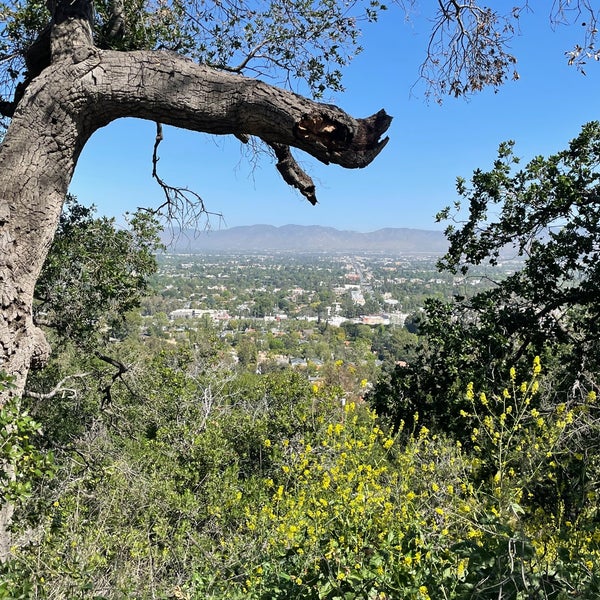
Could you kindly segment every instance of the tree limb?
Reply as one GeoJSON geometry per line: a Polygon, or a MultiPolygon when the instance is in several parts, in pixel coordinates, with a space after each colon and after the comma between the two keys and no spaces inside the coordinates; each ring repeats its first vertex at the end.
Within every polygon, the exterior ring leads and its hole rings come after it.
{"type": "Polygon", "coordinates": [[[112,386],[120,379],[127,389],[131,392],[130,388],[124,380],[123,375],[129,371],[129,367],[123,363],[109,356],[96,351],[94,354],[97,358],[111,365],[118,370],[112,375],[110,383],[109,383],[101,389],[103,396],[101,403],[100,408],[103,409],[112,403],[112,386]]]}
{"type": "Polygon", "coordinates": [[[287,184],[298,189],[303,196],[313,205],[317,205],[317,200],[315,192],[315,184],[309,175],[301,168],[292,155],[289,146],[274,143],[269,145],[273,149],[278,160],[276,167],[287,184]]]}
{"type": "Polygon", "coordinates": [[[165,214],[170,222],[176,221],[182,230],[188,225],[196,228],[198,223],[203,216],[207,217],[207,228],[209,224],[208,219],[213,216],[223,219],[223,214],[208,210],[201,196],[188,188],[172,186],[166,183],[158,174],[157,168],[159,159],[158,154],[158,147],[164,138],[162,124],[157,121],[155,141],[153,148],[152,163],[152,176],[164,192],[165,202],[150,211],[155,214],[165,214]]]}
{"type": "Polygon", "coordinates": [[[382,110],[368,118],[356,119],[335,106],[315,102],[293,93],[253,79],[218,71],[171,53],[151,51],[127,52],[97,51],[83,55],[78,67],[82,73],[77,86],[87,96],[85,125],[89,128],[89,135],[98,128],[117,118],[131,116],[206,133],[257,136],[269,144],[278,143],[302,149],[325,164],[334,163],[347,168],[361,168],[369,165],[385,146],[389,138],[380,139],[393,120],[382,110]]]}
{"type": "Polygon", "coordinates": [[[64,388],[63,386],[66,381],[73,378],[84,378],[92,374],[89,372],[68,375],[58,382],[56,386],[50,392],[37,392],[29,390],[25,390],[24,394],[31,398],[39,400],[46,400],[51,399],[59,394],[69,393],[73,397],[77,397],[77,390],[69,388],[64,388]]]}

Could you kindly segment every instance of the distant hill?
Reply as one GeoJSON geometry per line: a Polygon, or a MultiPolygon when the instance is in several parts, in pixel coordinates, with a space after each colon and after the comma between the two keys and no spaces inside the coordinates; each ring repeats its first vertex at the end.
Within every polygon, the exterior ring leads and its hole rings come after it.
{"type": "Polygon", "coordinates": [[[287,225],[279,227],[268,225],[255,225],[203,232],[188,230],[178,232],[165,232],[164,241],[170,252],[194,253],[215,252],[321,252],[325,253],[358,252],[397,254],[432,254],[441,255],[446,251],[448,244],[444,234],[438,231],[403,228],[386,228],[368,233],[338,230],[334,228],[315,225],[311,226],[287,225]]]}

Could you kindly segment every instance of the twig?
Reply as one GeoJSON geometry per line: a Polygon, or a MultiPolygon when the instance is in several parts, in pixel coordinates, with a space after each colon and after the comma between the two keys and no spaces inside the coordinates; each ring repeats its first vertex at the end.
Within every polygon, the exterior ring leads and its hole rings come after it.
{"type": "Polygon", "coordinates": [[[157,168],[159,159],[158,154],[158,148],[164,137],[161,123],[156,122],[156,135],[153,149],[152,162],[152,176],[163,190],[165,197],[165,202],[155,209],[150,211],[154,214],[164,214],[170,222],[176,222],[182,230],[186,226],[196,226],[204,216],[207,220],[206,230],[210,226],[209,217],[213,216],[223,220],[223,215],[218,212],[209,211],[200,195],[190,189],[182,187],[175,187],[168,184],[159,176],[157,168]]]}
{"type": "Polygon", "coordinates": [[[49,392],[38,392],[27,390],[23,393],[28,397],[39,400],[44,400],[51,399],[60,393],[64,394],[69,393],[73,399],[77,396],[77,390],[69,388],[64,388],[62,387],[67,380],[74,378],[82,378],[91,375],[90,371],[85,373],[81,373],[69,375],[65,377],[49,392]]]}

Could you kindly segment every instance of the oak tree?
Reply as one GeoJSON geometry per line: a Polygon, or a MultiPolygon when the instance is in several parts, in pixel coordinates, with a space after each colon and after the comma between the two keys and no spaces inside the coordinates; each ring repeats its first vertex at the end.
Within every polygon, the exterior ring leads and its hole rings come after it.
{"type": "Polygon", "coordinates": [[[419,413],[419,423],[458,436],[464,435],[464,419],[459,414],[470,406],[464,392],[471,381],[477,389],[510,387],[510,368],[525,378],[534,356],[542,357],[548,388],[544,401],[551,404],[584,402],[590,392],[599,392],[600,355],[598,346],[600,306],[600,122],[588,123],[566,149],[548,157],[538,156],[522,167],[511,142],[501,144],[498,157],[490,170],[477,169],[469,181],[459,178],[457,184],[460,200],[437,216],[451,221],[446,230],[450,248],[439,264],[441,269],[466,278],[476,269],[504,264],[504,273],[490,268],[488,288],[469,297],[457,296],[450,302],[429,298],[418,326],[420,345],[408,365],[400,365],[379,381],[370,399],[379,412],[391,416],[397,428],[402,420],[410,431],[414,414],[419,413]]]}
{"type": "MultiPolygon", "coordinates": [[[[355,119],[337,107],[316,102],[254,78],[267,75],[285,86],[302,79],[315,97],[341,87],[341,70],[359,49],[360,23],[375,19],[386,6],[378,0],[269,0],[262,2],[235,0],[201,3],[194,0],[143,1],[134,3],[124,0],[46,0],[17,0],[0,4],[0,114],[6,130],[0,150],[0,369],[15,377],[15,394],[22,390],[30,364],[43,364],[50,349],[32,317],[33,290],[57,225],[66,193],[81,150],[94,132],[119,117],[138,117],[159,123],[156,144],[160,143],[162,123],[207,133],[234,135],[246,143],[250,138],[266,143],[283,178],[311,201],[316,202],[314,183],[295,161],[290,146],[309,153],[321,161],[355,169],[368,165],[387,143],[382,137],[392,120],[383,110],[366,119],[355,119]]],[[[490,85],[496,87],[516,75],[509,43],[528,4],[494,9],[474,1],[440,0],[435,9],[430,40],[421,72],[434,94],[468,95],[490,85]]],[[[551,5],[551,19],[556,23],[567,21],[583,24],[583,41],[568,52],[569,61],[582,68],[588,58],[597,59],[597,11],[589,0],[559,0],[551,5]]],[[[165,191],[167,214],[191,199],[204,208],[200,196],[182,194],[162,181],[155,170],[154,175],[165,191]]],[[[416,0],[396,0],[408,12],[418,4],[416,0]]]]}
{"type": "MultiPolygon", "coordinates": [[[[218,36],[211,51],[193,45],[199,39],[194,18],[177,19],[177,12],[190,9],[178,3],[156,7],[155,11],[133,16],[119,1],[100,7],[97,15],[90,0],[49,2],[49,23],[42,28],[46,8],[31,2],[19,13],[7,16],[5,32],[10,40],[18,40],[22,48],[12,47],[7,63],[23,57],[25,70],[20,74],[16,65],[7,76],[17,75],[12,99],[3,101],[3,114],[11,120],[0,149],[0,306],[0,358],[2,369],[15,377],[15,392],[22,390],[30,364],[42,364],[50,351],[43,335],[32,319],[33,290],[55,231],[73,172],[82,148],[96,130],[121,117],[138,117],[202,132],[260,138],[274,150],[282,177],[314,201],[314,186],[294,160],[288,147],[298,147],[324,162],[354,168],[367,166],[387,143],[381,139],[391,120],[382,110],[368,119],[355,119],[333,105],[320,104],[274,86],[226,71],[225,59],[231,60],[236,44],[220,47],[218,36]],[[192,61],[186,54],[206,60],[203,64],[192,61]]],[[[245,39],[244,44],[254,41],[253,27],[267,28],[259,14],[246,14],[234,3],[225,5],[223,19],[231,30],[220,42],[245,39]]],[[[310,30],[317,25],[307,20],[295,24],[297,30],[283,53],[297,53],[292,44],[303,45],[305,36],[314,43],[320,32],[310,30]]],[[[281,35],[276,30],[269,35],[262,31],[254,52],[247,50],[247,59],[266,56],[281,35]]],[[[345,20],[340,16],[331,20],[329,52],[335,54],[335,36],[351,37],[352,32],[340,30],[345,20]]],[[[328,75],[311,62],[308,73],[309,83],[314,84],[328,75]]],[[[216,37],[220,29],[219,18],[210,13],[204,23],[216,37]]],[[[286,61],[274,51],[273,59],[286,61]]],[[[283,15],[277,20],[283,28],[283,15]]]]}

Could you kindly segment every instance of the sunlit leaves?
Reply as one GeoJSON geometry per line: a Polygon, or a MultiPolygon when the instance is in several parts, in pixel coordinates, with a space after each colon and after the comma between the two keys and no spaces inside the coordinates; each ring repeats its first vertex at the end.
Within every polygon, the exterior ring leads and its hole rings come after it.
{"type": "MultiPolygon", "coordinates": [[[[359,40],[361,23],[375,20],[386,6],[376,0],[262,0],[257,2],[244,0],[220,0],[208,2],[197,0],[101,0],[95,3],[95,42],[99,47],[120,50],[152,49],[173,51],[212,66],[253,76],[266,77],[292,88],[303,80],[314,95],[319,96],[327,90],[341,90],[342,69],[360,51],[359,40]]],[[[4,22],[1,68],[5,70],[5,96],[7,100],[12,92],[8,85],[11,80],[23,76],[24,58],[31,44],[47,23],[49,16],[44,4],[33,0],[2,5],[0,16],[4,22]]]]}
{"type": "MultiPolygon", "coordinates": [[[[0,407],[0,506],[4,506],[8,503],[15,504],[23,502],[31,493],[34,484],[53,473],[53,458],[51,453],[44,453],[39,450],[38,445],[41,434],[41,425],[31,417],[27,411],[21,408],[19,399],[11,398],[0,407]]],[[[10,387],[12,381],[5,376],[4,372],[0,371],[0,391],[10,387]]]]}
{"type": "Polygon", "coordinates": [[[126,312],[137,306],[148,285],[148,279],[156,270],[155,252],[161,247],[158,235],[159,225],[148,213],[140,212],[130,218],[129,229],[118,229],[113,219],[93,217],[93,209],[82,207],[71,197],[61,218],[58,231],[36,287],[34,313],[38,322],[50,326],[64,339],[88,346],[99,336],[110,334],[110,329],[124,319],[126,312]]]}

